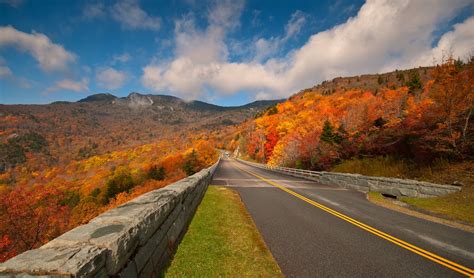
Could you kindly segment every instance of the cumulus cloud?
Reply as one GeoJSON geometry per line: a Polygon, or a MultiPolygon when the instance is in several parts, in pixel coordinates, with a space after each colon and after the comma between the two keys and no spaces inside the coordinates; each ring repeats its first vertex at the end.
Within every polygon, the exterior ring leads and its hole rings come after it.
{"type": "Polygon", "coordinates": [[[114,4],[111,11],[112,18],[121,23],[122,27],[126,29],[138,29],[159,30],[161,24],[160,21],[161,21],[159,17],[153,17],[147,14],[139,5],[137,0],[123,0],[114,4]]]}
{"type": "Polygon", "coordinates": [[[46,71],[61,70],[66,70],[68,63],[75,61],[75,55],[72,53],[65,50],[63,46],[54,43],[45,35],[40,33],[34,32],[30,34],[20,31],[10,26],[0,27],[0,48],[9,46],[13,46],[20,50],[27,52],[38,62],[41,69],[46,71]]]}
{"type": "Polygon", "coordinates": [[[421,56],[412,63],[412,65],[429,65],[434,60],[438,62],[445,56],[451,54],[456,58],[464,59],[468,58],[467,56],[474,54],[474,15],[461,23],[454,25],[453,30],[446,33],[440,38],[436,46],[432,50],[421,56]]]}
{"type": "Polygon", "coordinates": [[[96,76],[96,80],[99,86],[103,88],[113,90],[111,89],[116,89],[122,87],[125,82],[127,78],[127,74],[124,72],[116,70],[112,68],[103,68],[98,70],[96,76]]]}
{"type": "Polygon", "coordinates": [[[77,81],[69,79],[65,79],[58,81],[51,87],[49,87],[45,92],[50,93],[62,90],[80,92],[88,92],[89,90],[88,86],[89,82],[90,81],[86,78],[81,79],[83,80],[77,81]]]}
{"type": "Polygon", "coordinates": [[[292,58],[291,68],[287,72],[288,83],[309,86],[315,82],[341,75],[349,75],[382,71],[413,66],[412,62],[422,55],[431,50],[431,45],[434,39],[434,32],[439,24],[453,17],[456,11],[470,2],[468,1],[422,1],[418,0],[408,1],[398,1],[372,0],[362,6],[356,17],[350,19],[345,23],[323,32],[313,35],[303,47],[295,52],[292,58]]]}
{"type": "MultiPolygon", "coordinates": [[[[431,64],[432,56],[437,56],[444,47],[453,48],[455,56],[462,56],[472,51],[473,38],[472,17],[455,26],[453,30],[442,35],[437,45],[432,47],[436,39],[435,33],[441,24],[447,23],[464,7],[470,4],[470,0],[406,0],[400,1],[378,0],[368,0],[360,9],[355,17],[350,18],[344,23],[327,30],[312,35],[304,45],[298,49],[294,49],[281,58],[272,58],[267,54],[256,53],[252,61],[238,63],[229,61],[225,34],[239,24],[235,22],[222,23],[225,14],[222,10],[230,11],[232,21],[239,18],[241,9],[237,9],[228,3],[219,4],[210,11],[208,17],[208,27],[204,30],[197,30],[191,20],[177,22],[175,58],[167,63],[152,63],[143,68],[142,82],[144,86],[156,91],[170,91],[186,98],[199,98],[209,91],[223,95],[233,94],[244,90],[252,92],[259,98],[271,95],[275,97],[284,97],[324,80],[339,76],[378,72],[431,64]]],[[[304,25],[302,14],[294,14],[281,37],[256,41],[257,47],[275,52],[275,45],[296,35],[304,25]]]]}

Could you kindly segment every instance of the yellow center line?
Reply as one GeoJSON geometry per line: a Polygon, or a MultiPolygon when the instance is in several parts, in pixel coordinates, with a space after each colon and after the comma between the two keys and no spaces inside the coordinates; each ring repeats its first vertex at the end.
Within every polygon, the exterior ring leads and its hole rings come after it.
{"type": "Polygon", "coordinates": [[[278,188],[310,204],[337,217],[358,227],[366,231],[384,239],[430,260],[469,277],[474,277],[474,270],[456,263],[447,259],[416,246],[390,235],[363,223],[312,200],[275,182],[252,172],[252,171],[242,168],[233,162],[234,166],[240,170],[258,178],[265,182],[278,188]]]}

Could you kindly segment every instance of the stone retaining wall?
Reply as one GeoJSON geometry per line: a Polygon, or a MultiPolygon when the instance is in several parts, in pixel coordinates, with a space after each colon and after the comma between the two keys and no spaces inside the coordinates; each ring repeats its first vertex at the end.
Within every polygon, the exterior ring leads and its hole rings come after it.
{"type": "Polygon", "coordinates": [[[302,170],[298,169],[282,167],[273,167],[268,165],[240,160],[242,162],[253,166],[287,174],[292,176],[301,177],[306,179],[313,180],[325,185],[337,185],[345,188],[349,188],[365,192],[373,191],[394,196],[400,197],[404,196],[409,197],[422,197],[420,198],[440,196],[456,192],[460,190],[461,186],[445,185],[437,184],[413,180],[405,179],[366,176],[358,174],[351,174],[330,172],[302,170]]]}
{"type": "Polygon", "coordinates": [[[108,277],[112,276],[127,277],[156,277],[160,275],[174,253],[190,222],[204,194],[219,162],[211,167],[163,188],[146,193],[118,207],[108,211],[91,220],[88,224],[77,227],[39,248],[25,252],[11,259],[0,265],[0,277],[7,277],[35,275],[45,275],[49,277],[108,277]]]}

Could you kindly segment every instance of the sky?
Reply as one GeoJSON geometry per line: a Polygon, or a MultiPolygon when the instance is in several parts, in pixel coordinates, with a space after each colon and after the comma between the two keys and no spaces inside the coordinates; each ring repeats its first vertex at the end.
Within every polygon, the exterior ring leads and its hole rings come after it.
{"type": "Polygon", "coordinates": [[[374,0],[360,1],[338,0],[307,1],[171,0],[164,1],[132,0],[102,1],[0,0],[0,104],[42,104],[57,101],[75,101],[96,93],[111,93],[117,96],[126,96],[131,92],[174,95],[187,100],[197,99],[224,106],[241,105],[255,100],[285,98],[301,90],[335,77],[385,72],[400,69],[431,65],[442,60],[447,53],[465,60],[474,53],[474,0],[374,0]]]}

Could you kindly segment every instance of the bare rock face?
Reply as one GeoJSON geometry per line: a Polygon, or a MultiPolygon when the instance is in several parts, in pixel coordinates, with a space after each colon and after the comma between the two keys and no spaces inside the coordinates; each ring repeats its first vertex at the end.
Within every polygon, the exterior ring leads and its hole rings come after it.
{"type": "Polygon", "coordinates": [[[150,96],[142,95],[138,93],[132,93],[127,97],[128,101],[128,106],[133,109],[152,106],[154,102],[153,101],[150,96]]]}

